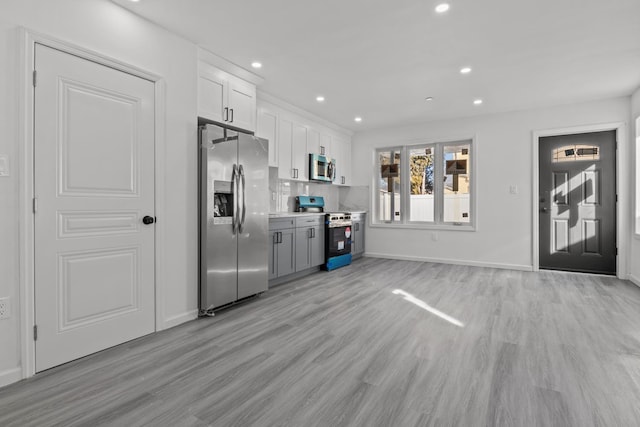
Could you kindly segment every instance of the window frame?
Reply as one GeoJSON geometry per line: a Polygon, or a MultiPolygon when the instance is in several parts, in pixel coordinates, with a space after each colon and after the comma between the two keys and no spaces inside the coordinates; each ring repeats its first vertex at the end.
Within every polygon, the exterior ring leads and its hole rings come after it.
{"type": "Polygon", "coordinates": [[[478,222],[477,217],[477,142],[475,136],[462,138],[440,139],[431,141],[413,142],[401,145],[383,146],[373,148],[374,163],[373,167],[372,204],[371,226],[383,228],[434,229],[439,230],[476,231],[478,222]],[[411,193],[410,170],[410,154],[411,150],[431,147],[434,151],[434,177],[444,176],[444,146],[469,145],[469,190],[470,194],[469,207],[470,222],[466,223],[444,222],[444,180],[434,179],[434,221],[412,221],[410,217],[410,209],[411,205],[410,198],[411,193]],[[380,214],[379,189],[378,179],[380,175],[379,168],[379,152],[392,151],[400,151],[400,193],[401,213],[399,221],[382,221],[378,219],[380,214]]]}

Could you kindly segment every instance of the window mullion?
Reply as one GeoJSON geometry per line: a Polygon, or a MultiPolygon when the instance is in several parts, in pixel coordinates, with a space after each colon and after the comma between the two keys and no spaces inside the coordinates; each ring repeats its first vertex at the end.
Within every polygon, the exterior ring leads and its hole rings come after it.
{"type": "Polygon", "coordinates": [[[411,180],[409,150],[405,145],[401,152],[401,201],[401,223],[405,224],[409,222],[410,216],[409,210],[410,208],[409,197],[410,199],[411,180]]]}
{"type": "Polygon", "coordinates": [[[434,218],[436,224],[443,224],[444,188],[444,184],[443,179],[444,175],[443,166],[443,144],[436,144],[435,148],[434,165],[434,201],[435,213],[434,218]]]}

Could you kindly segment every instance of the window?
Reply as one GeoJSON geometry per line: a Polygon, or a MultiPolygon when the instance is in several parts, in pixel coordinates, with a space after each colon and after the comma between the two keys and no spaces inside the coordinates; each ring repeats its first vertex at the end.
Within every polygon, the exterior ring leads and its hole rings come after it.
{"type": "Polygon", "coordinates": [[[436,143],[376,149],[376,194],[374,198],[375,222],[379,224],[394,224],[434,226],[473,225],[471,176],[472,144],[470,140],[436,143]]]}
{"type": "Polygon", "coordinates": [[[401,160],[401,148],[393,148],[377,151],[378,177],[378,183],[377,187],[379,196],[376,200],[378,204],[376,208],[377,218],[378,222],[397,222],[401,220],[401,185],[400,174],[401,168],[400,164],[401,160]]]}

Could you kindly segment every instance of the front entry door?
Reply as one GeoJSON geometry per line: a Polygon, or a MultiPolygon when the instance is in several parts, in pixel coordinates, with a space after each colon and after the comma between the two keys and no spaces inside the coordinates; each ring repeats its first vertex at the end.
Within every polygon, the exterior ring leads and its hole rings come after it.
{"type": "Polygon", "coordinates": [[[154,217],[154,83],[42,45],[36,45],[35,60],[37,79],[35,90],[34,186],[35,274],[36,371],[40,371],[155,331],[154,270],[155,233],[153,224],[143,224],[143,216],[154,217]]]}
{"type": "Polygon", "coordinates": [[[539,190],[539,228],[540,268],[584,272],[616,274],[616,184],[615,175],[616,131],[601,132],[545,137],[539,139],[539,190]]]}

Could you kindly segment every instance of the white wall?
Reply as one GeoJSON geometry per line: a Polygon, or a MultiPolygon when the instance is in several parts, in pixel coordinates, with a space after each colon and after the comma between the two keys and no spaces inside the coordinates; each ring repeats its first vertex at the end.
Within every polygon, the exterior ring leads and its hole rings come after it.
{"type": "Polygon", "coordinates": [[[433,122],[407,127],[386,129],[357,133],[353,141],[354,174],[354,185],[372,185],[373,167],[357,167],[362,164],[373,165],[373,148],[424,142],[434,142],[475,136],[477,163],[475,178],[477,182],[477,231],[442,231],[371,227],[367,229],[366,254],[502,267],[531,269],[533,264],[532,247],[532,172],[533,131],[606,123],[629,122],[629,97],[550,108],[433,122]],[[519,192],[515,195],[509,193],[509,185],[517,185],[519,192]]]}
{"type": "Polygon", "coordinates": [[[195,45],[165,31],[106,0],[1,0],[0,5],[0,154],[9,154],[11,169],[11,177],[0,177],[0,297],[10,297],[12,301],[12,318],[0,321],[0,386],[20,378],[19,243],[19,220],[18,198],[20,167],[19,163],[20,143],[18,136],[18,27],[25,27],[29,30],[83,47],[163,77],[166,88],[166,103],[165,144],[160,147],[165,153],[165,212],[158,212],[158,227],[163,227],[166,238],[162,247],[164,274],[162,279],[165,304],[160,308],[165,325],[172,325],[186,320],[197,312],[197,187],[196,176],[197,152],[195,147],[197,127],[196,98],[197,53],[195,45]]]}
{"type": "MultiPolygon", "coordinates": [[[[640,179],[640,174],[638,160],[640,156],[638,144],[635,139],[640,137],[640,130],[636,125],[636,119],[640,117],[640,87],[631,97],[631,133],[630,138],[631,144],[634,148],[632,151],[633,155],[631,156],[634,160],[633,171],[635,172],[630,175],[635,177],[632,187],[632,192],[636,195],[636,199],[633,205],[633,214],[634,222],[638,221],[637,219],[640,214],[638,210],[638,204],[640,204],[640,188],[638,188],[638,182],[640,179]]],[[[640,233],[640,229],[631,230],[632,239],[631,237],[630,266],[630,279],[640,287],[640,263],[637,261],[640,260],[640,234],[635,236],[635,232],[640,233]]]]}

